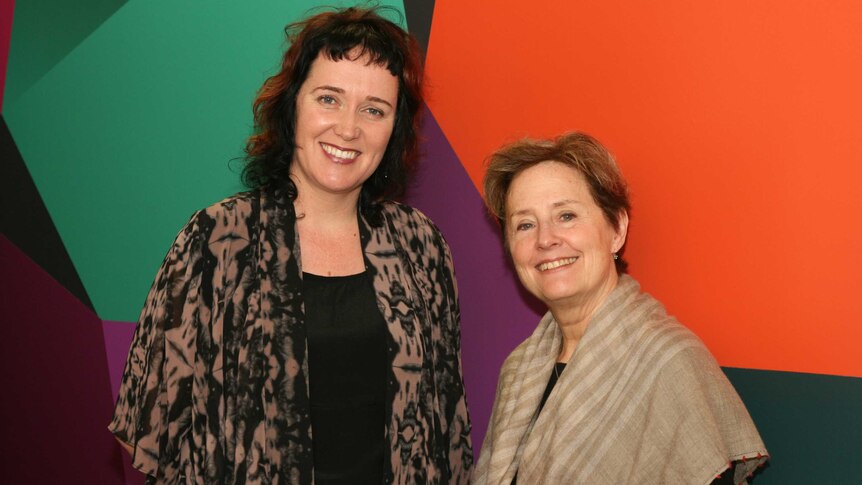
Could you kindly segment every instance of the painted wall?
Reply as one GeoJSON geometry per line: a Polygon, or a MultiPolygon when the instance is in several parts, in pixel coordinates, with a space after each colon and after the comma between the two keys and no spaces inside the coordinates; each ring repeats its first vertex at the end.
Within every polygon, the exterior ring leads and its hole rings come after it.
{"type": "MultiPolygon", "coordinates": [[[[427,50],[428,106],[423,134],[425,155],[408,201],[434,218],[452,246],[461,291],[463,362],[477,453],[487,425],[499,366],[510,350],[532,331],[542,309],[516,285],[493,224],[485,217],[478,189],[485,156],[502,143],[524,136],[551,136],[574,128],[594,134],[613,150],[632,188],[634,208],[627,252],[632,274],[707,343],[746,402],[774,458],[755,484],[856,483],[862,475],[862,361],[855,348],[862,339],[862,321],[856,305],[862,261],[860,174],[862,86],[862,7],[848,1],[680,2],[497,1],[392,1],[427,50]]],[[[262,80],[274,71],[283,45],[283,26],[320,2],[148,1],[0,2],[0,80],[3,119],[0,128],[0,376],[18,398],[2,400],[0,455],[11,478],[33,483],[137,481],[105,430],[132,330],[152,278],[174,235],[191,212],[236,191],[242,144],[251,127],[251,101],[262,80]]]]}

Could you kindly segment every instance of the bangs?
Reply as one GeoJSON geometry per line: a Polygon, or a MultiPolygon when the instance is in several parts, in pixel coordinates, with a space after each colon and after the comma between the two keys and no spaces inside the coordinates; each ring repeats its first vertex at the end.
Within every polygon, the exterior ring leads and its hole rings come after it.
{"type": "Polygon", "coordinates": [[[404,61],[401,53],[388,42],[381,38],[372,38],[366,35],[360,34],[356,36],[331,36],[319,51],[332,61],[348,60],[353,61],[367,56],[370,64],[374,64],[385,68],[394,76],[398,76],[404,69],[404,61]]]}

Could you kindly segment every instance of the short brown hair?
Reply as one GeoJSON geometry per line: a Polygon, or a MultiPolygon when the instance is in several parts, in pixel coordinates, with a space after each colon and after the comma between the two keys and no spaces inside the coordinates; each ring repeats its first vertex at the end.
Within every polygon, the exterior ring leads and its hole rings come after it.
{"type": "MultiPolygon", "coordinates": [[[[522,171],[546,161],[557,161],[565,164],[580,172],[587,182],[594,201],[602,211],[607,221],[615,228],[619,228],[620,211],[630,212],[630,205],[627,185],[613,157],[604,146],[591,136],[580,132],[570,132],[551,140],[531,139],[524,139],[502,147],[490,155],[487,169],[484,179],[484,202],[501,227],[506,238],[506,205],[509,188],[514,178],[522,171]]],[[[624,246],[618,251],[619,259],[615,260],[617,272],[624,273],[628,266],[623,257],[624,246]]]]}

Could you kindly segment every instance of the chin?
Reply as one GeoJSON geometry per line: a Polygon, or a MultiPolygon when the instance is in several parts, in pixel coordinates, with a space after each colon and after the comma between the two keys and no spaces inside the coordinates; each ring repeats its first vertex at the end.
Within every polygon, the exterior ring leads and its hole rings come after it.
{"type": "Polygon", "coordinates": [[[543,291],[536,295],[538,298],[547,304],[551,302],[567,299],[574,296],[578,293],[572,289],[561,289],[555,288],[553,289],[548,289],[547,291],[543,291]]]}

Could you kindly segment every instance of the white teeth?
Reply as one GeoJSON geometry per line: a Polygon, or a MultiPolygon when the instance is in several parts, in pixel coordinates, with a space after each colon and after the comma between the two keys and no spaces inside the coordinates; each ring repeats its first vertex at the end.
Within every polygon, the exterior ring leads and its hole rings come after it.
{"type": "Polygon", "coordinates": [[[337,158],[346,159],[353,159],[357,157],[360,152],[352,150],[341,150],[332,146],[325,144],[320,144],[325,152],[337,158]]]}
{"type": "Polygon", "coordinates": [[[538,267],[539,271],[545,271],[574,263],[578,259],[576,256],[571,258],[567,258],[561,259],[554,261],[541,264],[538,267]]]}

